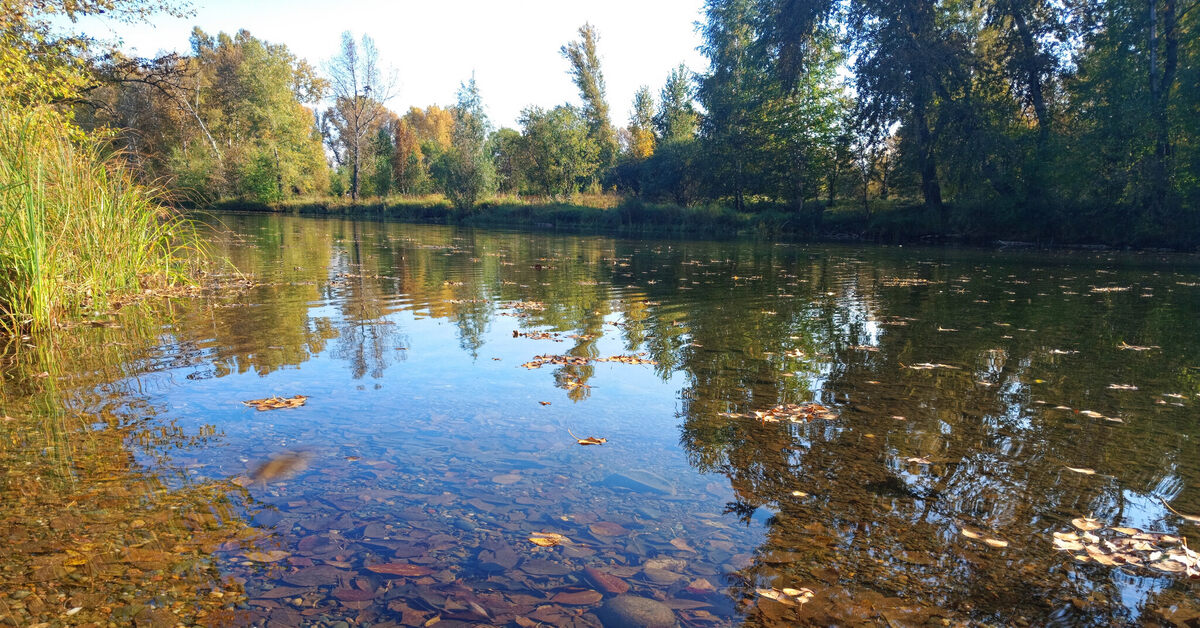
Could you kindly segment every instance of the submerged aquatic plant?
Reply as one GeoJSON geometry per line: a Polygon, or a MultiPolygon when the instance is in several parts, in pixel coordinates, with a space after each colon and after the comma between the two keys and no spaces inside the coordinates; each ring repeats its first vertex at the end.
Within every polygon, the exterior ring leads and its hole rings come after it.
{"type": "Polygon", "coordinates": [[[86,308],[104,308],[113,296],[187,281],[198,242],[188,222],[159,203],[159,191],[136,182],[131,171],[115,156],[106,153],[101,139],[81,136],[51,108],[0,107],[0,331],[10,334],[48,328],[58,318],[78,314],[86,308]]]}

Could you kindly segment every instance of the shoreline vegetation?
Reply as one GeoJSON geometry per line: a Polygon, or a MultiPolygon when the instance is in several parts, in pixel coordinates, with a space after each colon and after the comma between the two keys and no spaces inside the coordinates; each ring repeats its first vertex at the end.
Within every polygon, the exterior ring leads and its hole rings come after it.
{"type": "Polygon", "coordinates": [[[230,200],[201,205],[183,204],[184,211],[269,213],[391,220],[412,223],[504,228],[547,229],[575,232],[631,235],[690,236],[710,238],[746,237],[883,244],[940,244],[980,246],[1098,249],[1175,250],[1186,252],[1198,250],[1191,238],[1136,238],[1134,228],[1122,226],[1122,217],[1111,212],[1095,212],[1091,229],[1057,233],[1050,224],[1035,228],[1017,219],[1010,224],[980,223],[978,209],[949,207],[951,231],[941,231],[940,216],[919,203],[893,201],[872,202],[867,210],[859,203],[841,202],[801,216],[789,208],[767,207],[741,212],[716,204],[691,207],[609,195],[588,195],[561,201],[503,196],[481,199],[472,211],[461,211],[439,194],[408,197],[401,196],[357,202],[331,198],[301,198],[272,202],[230,200]]]}
{"type": "Polygon", "coordinates": [[[49,108],[18,109],[5,106],[0,99],[0,324],[0,335],[17,336],[27,332],[41,332],[66,319],[75,319],[89,311],[104,311],[116,302],[190,283],[205,252],[184,216],[160,202],[160,192],[139,183],[118,156],[106,154],[103,141],[75,133],[62,117],[49,108]]]}

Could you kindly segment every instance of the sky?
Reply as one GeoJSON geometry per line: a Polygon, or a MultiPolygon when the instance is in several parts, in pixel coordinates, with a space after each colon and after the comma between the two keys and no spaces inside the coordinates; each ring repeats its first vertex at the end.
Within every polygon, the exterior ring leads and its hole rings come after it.
{"type": "Polygon", "coordinates": [[[343,30],[374,38],[384,66],[396,69],[398,93],[387,105],[401,114],[411,106],[453,105],[459,84],[474,74],[486,109],[495,126],[516,126],[521,110],[530,105],[549,107],[567,102],[579,104],[578,90],[572,82],[559,47],[577,38],[577,29],[587,21],[595,26],[600,36],[598,48],[614,125],[627,125],[633,96],[640,85],[648,85],[656,97],[671,69],[682,62],[695,71],[703,71],[708,64],[696,49],[702,42],[694,24],[701,19],[703,0],[607,0],[584,2],[557,0],[459,0],[414,2],[410,1],[360,0],[337,2],[306,0],[193,0],[194,15],[187,17],[154,16],[149,24],[122,24],[93,17],[80,20],[75,27],[93,38],[120,41],[123,49],[145,57],[168,51],[189,52],[189,35],[194,25],[213,35],[245,29],[257,38],[284,45],[319,68],[337,52],[343,30]]]}

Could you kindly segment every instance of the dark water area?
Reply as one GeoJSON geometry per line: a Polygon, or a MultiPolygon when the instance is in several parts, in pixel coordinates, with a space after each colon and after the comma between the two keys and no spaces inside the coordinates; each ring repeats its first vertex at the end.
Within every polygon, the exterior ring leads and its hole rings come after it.
{"type": "Polygon", "coordinates": [[[1200,515],[1200,259],[1152,254],[1013,252],[760,243],[629,240],[279,216],[225,215],[207,220],[214,252],[231,260],[211,288],[167,300],[155,297],[26,344],[4,360],[0,432],[0,620],[12,625],[625,626],[666,612],[680,626],[1196,625],[1200,620],[1200,525],[1180,515],[1200,515]],[[259,411],[243,401],[307,396],[300,407],[259,411]],[[635,618],[617,618],[620,595],[652,599],[635,618]]]}

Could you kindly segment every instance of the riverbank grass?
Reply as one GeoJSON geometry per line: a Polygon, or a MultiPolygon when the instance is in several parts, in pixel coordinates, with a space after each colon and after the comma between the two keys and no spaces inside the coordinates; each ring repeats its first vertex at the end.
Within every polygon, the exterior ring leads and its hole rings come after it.
{"type": "Polygon", "coordinates": [[[49,328],[56,319],[80,314],[85,308],[105,308],[112,296],[185,281],[198,243],[187,222],[160,204],[156,191],[137,183],[121,160],[105,153],[101,140],[80,135],[53,110],[41,108],[0,107],[0,333],[13,334],[49,328]]]}

